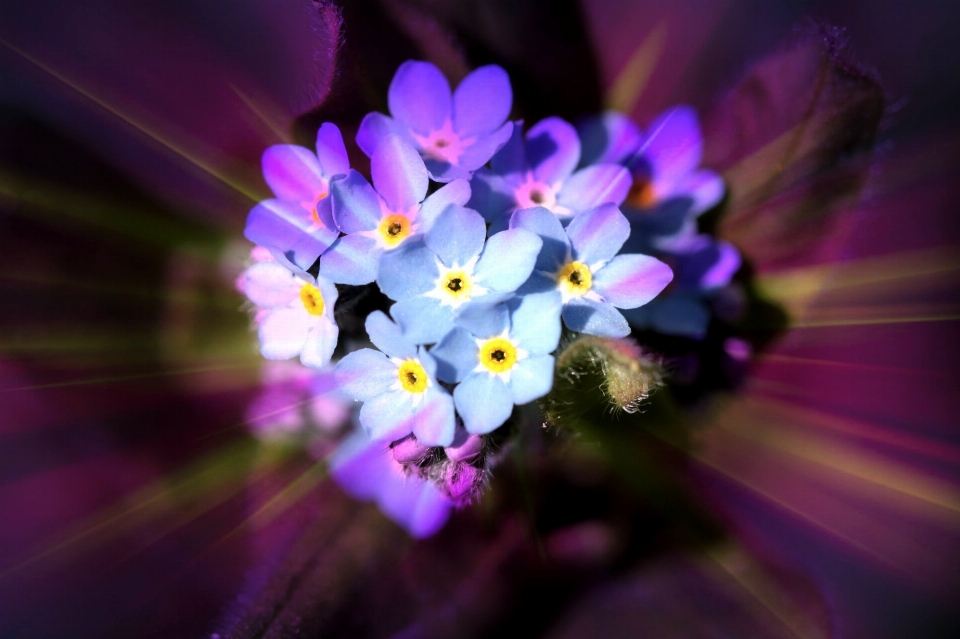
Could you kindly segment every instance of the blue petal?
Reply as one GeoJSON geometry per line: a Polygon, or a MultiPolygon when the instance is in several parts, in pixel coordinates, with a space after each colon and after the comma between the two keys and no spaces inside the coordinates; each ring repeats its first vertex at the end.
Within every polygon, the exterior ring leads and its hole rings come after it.
{"type": "Polygon", "coordinates": [[[573,125],[558,117],[551,117],[540,121],[529,130],[526,136],[525,150],[528,162],[538,180],[552,186],[565,180],[573,173],[580,159],[580,143],[573,125]]]}
{"type": "Polygon", "coordinates": [[[483,248],[486,234],[486,226],[481,215],[475,211],[459,206],[451,205],[438,216],[430,230],[425,235],[424,242],[440,259],[448,267],[462,266],[480,254],[483,248]]]}
{"type": "Polygon", "coordinates": [[[455,131],[463,138],[475,137],[488,133],[501,126],[508,116],[512,105],[512,91],[508,74],[498,65],[488,65],[476,69],[462,80],[453,95],[453,124],[455,131]]]}
{"type": "Polygon", "coordinates": [[[427,62],[407,61],[399,67],[390,85],[388,92],[388,102],[391,115],[423,137],[442,128],[446,120],[450,117],[451,103],[451,94],[449,84],[444,76],[436,66],[427,62]]]}
{"type": "Polygon", "coordinates": [[[582,121],[577,128],[582,145],[581,167],[601,163],[610,163],[623,164],[636,152],[642,142],[639,128],[623,113],[608,111],[600,115],[582,121]]]}
{"type": "Polygon", "coordinates": [[[542,245],[540,238],[532,232],[521,229],[511,229],[492,235],[487,241],[475,270],[475,277],[482,286],[497,292],[510,292],[516,290],[529,276],[532,272],[542,245]]]}
{"type": "Polygon", "coordinates": [[[424,294],[434,288],[439,273],[436,258],[433,252],[420,241],[406,242],[395,250],[385,253],[380,261],[380,266],[377,276],[377,283],[383,293],[392,299],[397,301],[424,294]]]}
{"type": "Polygon", "coordinates": [[[467,206],[479,212],[487,222],[491,223],[506,216],[517,206],[513,188],[503,177],[494,174],[484,169],[480,169],[474,175],[470,183],[472,194],[467,206]]]}
{"type": "Polygon", "coordinates": [[[388,360],[384,354],[372,349],[363,348],[350,353],[341,359],[337,364],[334,370],[334,378],[340,390],[345,394],[355,400],[366,401],[384,392],[398,380],[397,366],[388,360]]]}
{"type": "Polygon", "coordinates": [[[367,333],[372,343],[389,357],[404,358],[417,358],[417,348],[404,334],[403,330],[382,311],[375,311],[366,318],[365,325],[367,333]]]}
{"type": "Polygon", "coordinates": [[[372,238],[356,234],[342,236],[322,256],[319,273],[333,282],[342,284],[359,285],[370,283],[375,279],[383,251],[372,238]]]}
{"type": "Polygon", "coordinates": [[[406,213],[416,207],[425,197],[429,182],[426,167],[418,152],[396,135],[389,135],[379,145],[371,158],[371,173],[374,187],[384,200],[391,211],[399,213],[406,213]]]}
{"type": "Polygon", "coordinates": [[[448,183],[459,179],[466,180],[471,180],[471,171],[460,166],[426,156],[423,161],[431,179],[437,182],[444,183],[448,183]]]}
{"type": "Polygon", "coordinates": [[[540,355],[552,352],[558,345],[561,331],[560,318],[562,304],[559,292],[553,291],[528,295],[510,303],[511,309],[511,326],[510,335],[520,346],[534,355],[540,355]]]}
{"type": "Polygon", "coordinates": [[[631,233],[624,250],[628,252],[649,252],[653,250],[661,239],[674,236],[681,232],[690,218],[693,201],[687,197],[681,197],[664,201],[652,210],[637,210],[624,206],[623,211],[631,226],[631,233]]]}
{"type": "Polygon", "coordinates": [[[434,386],[425,392],[421,404],[416,408],[412,424],[412,431],[419,441],[426,446],[446,446],[452,443],[455,431],[454,403],[452,397],[441,387],[434,386]]]}
{"type": "Polygon", "coordinates": [[[345,175],[349,170],[349,161],[341,132],[335,124],[327,122],[322,124],[317,133],[316,146],[317,156],[324,175],[329,178],[338,175],[345,175]]]}
{"type": "Polygon", "coordinates": [[[346,234],[368,231],[376,229],[383,215],[380,196],[360,173],[351,169],[346,177],[332,181],[330,185],[334,220],[341,231],[346,234]]]}
{"type": "Polygon", "coordinates": [[[670,335],[677,335],[700,339],[705,337],[710,320],[710,313],[708,308],[700,299],[693,295],[674,294],[654,302],[650,312],[650,318],[653,328],[659,332],[670,335]]]}
{"type": "Polygon", "coordinates": [[[392,134],[400,135],[409,142],[413,141],[405,127],[397,123],[393,118],[377,112],[371,112],[366,115],[360,125],[356,137],[356,141],[361,150],[370,158],[382,140],[392,134]]]}
{"type": "Polygon", "coordinates": [[[570,251],[570,244],[566,233],[558,218],[550,211],[542,207],[529,208],[514,212],[510,220],[510,228],[520,228],[536,233],[542,242],[542,247],[536,261],[535,269],[552,273],[558,270],[565,262],[570,251]]]}
{"type": "Polygon", "coordinates": [[[467,170],[472,171],[476,170],[487,163],[510,139],[514,126],[512,122],[507,122],[494,131],[479,138],[465,148],[458,161],[458,165],[467,170]]]}
{"type": "Polygon", "coordinates": [[[278,198],[297,203],[312,202],[325,186],[323,171],[317,158],[309,149],[296,145],[281,144],[268,147],[262,155],[262,169],[265,180],[278,198]]]}
{"type": "Polygon", "coordinates": [[[477,303],[465,305],[457,317],[457,325],[465,329],[475,336],[481,338],[488,338],[500,335],[509,325],[509,313],[507,307],[502,304],[494,304],[477,303]]]}
{"type": "Polygon", "coordinates": [[[449,306],[444,305],[436,298],[421,296],[416,296],[407,298],[396,303],[391,307],[391,313],[402,327],[407,339],[416,344],[429,344],[438,342],[453,328],[455,315],[453,309],[449,306]]]}
{"type": "Polygon", "coordinates": [[[522,121],[515,121],[510,136],[503,146],[491,159],[491,170],[498,175],[524,175],[528,169],[525,144],[522,128],[522,121]]]}
{"type": "Polygon", "coordinates": [[[613,258],[623,246],[630,233],[630,224],[615,204],[606,204],[585,211],[573,219],[567,227],[566,232],[573,248],[575,259],[591,266],[600,262],[605,262],[613,258]]]}
{"type": "Polygon", "coordinates": [[[506,385],[499,377],[485,373],[474,373],[463,380],[454,390],[454,399],[457,411],[462,418],[466,430],[473,434],[487,434],[500,426],[510,417],[514,405],[511,392],[506,385]]]}
{"type": "Polygon", "coordinates": [[[725,190],[724,182],[720,176],[712,171],[704,169],[689,173],[679,180],[674,186],[674,194],[690,197],[693,201],[691,214],[696,216],[713,207],[722,200],[725,190]]]}
{"type": "Polygon", "coordinates": [[[450,383],[461,382],[478,364],[478,347],[474,337],[464,329],[457,327],[448,333],[430,352],[437,362],[437,377],[442,381],[450,383]]]}
{"type": "Polygon", "coordinates": [[[632,181],[630,174],[624,167],[613,164],[600,164],[586,167],[572,175],[563,185],[557,195],[558,203],[577,213],[605,203],[621,204],[628,194],[632,181]]]}
{"type": "Polygon", "coordinates": [[[361,424],[373,440],[390,441],[399,439],[412,432],[414,408],[408,392],[399,390],[388,390],[365,401],[359,412],[359,420],[361,424]]]}
{"type": "Polygon", "coordinates": [[[652,256],[635,254],[625,254],[616,257],[593,275],[593,289],[615,307],[628,309],[637,307],[647,303],[659,294],[673,278],[673,273],[669,266],[652,256]]]}
{"type": "Polygon", "coordinates": [[[569,329],[578,332],[601,336],[618,338],[628,336],[631,330],[624,316],[609,303],[582,298],[569,301],[564,307],[562,313],[563,321],[569,329]]]}
{"type": "Polygon", "coordinates": [[[419,217],[421,222],[426,229],[430,228],[438,215],[450,205],[454,204],[465,207],[471,198],[471,185],[467,180],[457,179],[443,186],[424,200],[420,209],[419,217]]]}
{"type": "Polygon", "coordinates": [[[518,405],[522,405],[546,395],[552,387],[554,375],[554,357],[550,355],[540,355],[527,358],[516,363],[510,373],[509,388],[511,392],[513,402],[518,405]]]}
{"type": "Polygon", "coordinates": [[[335,229],[323,226],[314,229],[316,223],[308,212],[297,204],[277,199],[270,199],[260,203],[251,210],[247,219],[244,236],[255,244],[280,251],[292,262],[301,269],[308,269],[320,254],[330,247],[339,234],[335,229]]]}

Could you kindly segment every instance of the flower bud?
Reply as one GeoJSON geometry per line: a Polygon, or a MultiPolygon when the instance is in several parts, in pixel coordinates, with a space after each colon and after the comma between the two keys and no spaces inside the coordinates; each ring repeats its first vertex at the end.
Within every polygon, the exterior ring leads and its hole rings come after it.
{"type": "Polygon", "coordinates": [[[458,462],[468,462],[472,461],[482,452],[484,445],[484,440],[482,436],[470,434],[462,426],[458,428],[455,434],[453,443],[444,449],[447,456],[451,461],[458,462]]]}
{"type": "Polygon", "coordinates": [[[431,454],[431,448],[420,443],[412,433],[402,439],[395,441],[390,444],[390,448],[395,461],[403,465],[417,465],[425,461],[431,454]]]}
{"type": "Polygon", "coordinates": [[[441,488],[457,507],[462,507],[468,505],[481,494],[486,480],[486,472],[467,463],[453,462],[446,465],[443,474],[441,488]]]}

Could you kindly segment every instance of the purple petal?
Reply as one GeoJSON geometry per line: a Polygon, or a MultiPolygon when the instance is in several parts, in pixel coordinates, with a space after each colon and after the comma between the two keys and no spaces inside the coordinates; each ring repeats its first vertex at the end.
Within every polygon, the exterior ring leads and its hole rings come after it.
{"type": "Polygon", "coordinates": [[[420,135],[425,136],[441,128],[450,116],[451,104],[451,94],[449,84],[444,76],[436,66],[427,62],[407,61],[399,67],[390,85],[388,92],[388,102],[391,115],[420,135]]]}
{"type": "Polygon", "coordinates": [[[630,331],[629,325],[623,315],[610,304],[605,302],[600,302],[586,298],[570,300],[564,307],[562,313],[563,321],[569,329],[578,332],[605,337],[619,338],[629,335],[630,331]]]}
{"type": "Polygon", "coordinates": [[[337,227],[345,234],[349,234],[376,229],[383,216],[380,197],[374,189],[360,173],[354,170],[350,170],[346,178],[331,181],[331,191],[333,215],[337,227]]]}
{"type": "Polygon", "coordinates": [[[698,215],[718,204],[723,197],[725,189],[724,183],[721,177],[712,171],[704,169],[695,171],[684,176],[673,186],[673,195],[680,195],[692,198],[693,202],[691,214],[698,215]]]}
{"type": "Polygon", "coordinates": [[[310,150],[300,146],[283,144],[267,147],[262,156],[262,169],[265,180],[278,198],[297,203],[314,201],[318,195],[326,191],[327,187],[323,172],[317,157],[310,150]]]}
{"type": "Polygon", "coordinates": [[[425,235],[424,242],[440,259],[448,267],[462,267],[481,253],[486,235],[486,226],[481,215],[475,211],[459,206],[450,206],[439,215],[432,227],[425,235]]]}
{"type": "Polygon", "coordinates": [[[367,500],[375,499],[389,482],[397,481],[401,479],[393,474],[388,450],[386,444],[372,441],[362,428],[358,428],[348,436],[343,441],[331,455],[328,461],[331,475],[341,488],[356,499],[367,500]]]}
{"type": "Polygon", "coordinates": [[[675,181],[685,174],[696,169],[701,162],[702,154],[702,138],[696,112],[691,106],[677,106],[658,116],[650,126],[640,152],[647,158],[653,168],[653,177],[656,182],[664,181],[669,184],[675,181]]]}
{"type": "Polygon", "coordinates": [[[565,180],[573,173],[580,159],[580,143],[576,131],[572,125],[558,117],[551,117],[540,121],[527,132],[526,137],[525,149],[528,162],[538,180],[552,186],[565,180]]]}
{"type": "Polygon", "coordinates": [[[393,473],[381,488],[378,504],[383,512],[415,538],[424,538],[433,535],[446,523],[452,508],[450,500],[431,482],[415,477],[408,477],[398,473],[393,473]]]}
{"type": "Polygon", "coordinates": [[[623,113],[608,111],[599,116],[593,117],[581,122],[577,128],[582,145],[581,166],[603,163],[624,164],[641,145],[641,136],[639,128],[623,113]]]}
{"type": "Polygon", "coordinates": [[[431,179],[437,182],[444,183],[448,183],[457,180],[470,180],[471,176],[471,172],[463,167],[429,157],[424,157],[424,162],[431,179]]]}
{"type": "Polygon", "coordinates": [[[491,159],[491,170],[498,175],[523,174],[528,170],[527,159],[522,127],[522,121],[515,121],[510,136],[504,145],[491,159]]]}
{"type": "Polygon", "coordinates": [[[365,401],[384,392],[394,384],[398,379],[397,365],[393,363],[382,353],[372,349],[364,348],[349,353],[338,362],[334,370],[334,378],[340,391],[354,400],[365,401]]]}
{"type": "Polygon", "coordinates": [[[566,232],[572,246],[575,259],[592,267],[599,262],[606,262],[613,258],[620,250],[630,234],[630,224],[615,204],[605,204],[586,211],[575,217],[567,227],[566,232]]]}
{"type": "Polygon", "coordinates": [[[405,213],[415,208],[426,196],[429,181],[426,167],[418,152],[396,135],[389,135],[382,141],[371,158],[371,173],[374,187],[383,198],[392,212],[405,213]]]}
{"type": "Polygon", "coordinates": [[[511,392],[503,381],[497,376],[484,373],[476,373],[469,376],[454,389],[454,399],[457,411],[461,415],[466,430],[473,434],[486,434],[501,426],[510,416],[514,405],[511,392]]]}
{"type": "Polygon", "coordinates": [[[317,155],[323,174],[329,178],[338,175],[345,175],[349,170],[349,161],[341,132],[335,124],[327,122],[322,124],[317,134],[316,147],[317,155]]]}
{"type": "Polygon", "coordinates": [[[458,162],[461,167],[469,171],[476,170],[488,162],[508,141],[511,137],[514,126],[512,122],[507,122],[493,132],[483,136],[465,148],[458,162]]]}
{"type": "Polygon", "coordinates": [[[277,199],[269,199],[261,202],[252,209],[247,218],[244,236],[255,244],[276,250],[283,254],[300,269],[307,269],[338,237],[339,233],[336,229],[319,223],[299,204],[277,199]]]}
{"type": "Polygon", "coordinates": [[[409,143],[413,141],[405,127],[397,123],[394,119],[379,112],[371,112],[366,115],[359,126],[356,138],[357,145],[370,158],[382,140],[391,134],[402,135],[409,143]]]}
{"type": "Polygon", "coordinates": [[[599,164],[586,167],[572,175],[563,185],[558,194],[558,203],[577,213],[605,203],[621,204],[628,194],[632,181],[629,173],[624,167],[613,164],[599,164]]]}
{"type": "Polygon", "coordinates": [[[381,256],[383,252],[374,239],[357,234],[341,236],[323,255],[320,264],[320,274],[335,283],[355,285],[367,284],[375,280],[381,256]]]}
{"type": "Polygon", "coordinates": [[[635,254],[618,255],[604,267],[595,273],[593,279],[593,287],[606,301],[619,308],[630,309],[646,304],[662,291],[673,278],[673,273],[669,266],[651,256],[635,254]]]}
{"type": "Polygon", "coordinates": [[[465,77],[454,92],[453,99],[453,129],[463,138],[475,137],[492,131],[501,126],[508,116],[512,105],[512,91],[508,74],[498,65],[487,65],[477,69],[465,77]]]}
{"type": "Polygon", "coordinates": [[[535,269],[553,273],[558,270],[565,262],[570,251],[570,243],[561,223],[553,213],[542,207],[514,211],[510,219],[510,228],[521,228],[535,233],[541,240],[543,244],[536,261],[535,269]]]}

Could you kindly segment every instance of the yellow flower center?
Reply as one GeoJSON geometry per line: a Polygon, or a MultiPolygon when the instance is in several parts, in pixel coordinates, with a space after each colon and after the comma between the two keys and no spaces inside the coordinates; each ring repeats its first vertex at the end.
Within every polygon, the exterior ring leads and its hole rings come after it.
{"type": "Polygon", "coordinates": [[[493,373],[503,373],[510,370],[517,361],[517,349],[507,338],[497,337],[488,340],[481,345],[479,350],[478,357],[481,365],[493,373]]]}
{"type": "Polygon", "coordinates": [[[473,286],[467,273],[462,270],[451,270],[442,275],[440,283],[440,289],[455,303],[461,303],[470,299],[473,286]]]}
{"type": "Polygon", "coordinates": [[[428,381],[428,376],[422,365],[417,360],[409,359],[401,363],[398,369],[398,378],[403,389],[409,392],[416,393],[422,393],[427,389],[428,381]]]}
{"type": "Polygon", "coordinates": [[[645,209],[652,208],[657,202],[657,196],[652,182],[646,177],[637,177],[632,184],[626,199],[627,204],[637,208],[645,209]]]}
{"type": "Polygon", "coordinates": [[[310,315],[321,316],[324,312],[325,308],[325,304],[320,290],[314,285],[308,283],[303,285],[300,291],[300,298],[305,308],[310,315]]]}
{"type": "Polygon", "coordinates": [[[557,280],[558,286],[562,292],[571,297],[581,297],[589,291],[592,285],[592,274],[589,268],[581,262],[577,261],[573,261],[566,264],[557,275],[557,280]]]}
{"type": "Polygon", "coordinates": [[[411,228],[410,220],[406,216],[399,214],[393,214],[384,218],[380,224],[378,230],[384,243],[390,248],[396,247],[410,234],[411,228]]]}

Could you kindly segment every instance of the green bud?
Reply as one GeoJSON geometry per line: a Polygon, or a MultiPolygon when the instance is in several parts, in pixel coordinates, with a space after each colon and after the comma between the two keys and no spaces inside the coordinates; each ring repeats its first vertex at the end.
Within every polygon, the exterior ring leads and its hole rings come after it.
{"type": "Polygon", "coordinates": [[[595,412],[608,413],[619,411],[630,413],[637,412],[648,397],[662,382],[662,368],[659,361],[646,354],[633,340],[582,336],[566,345],[557,355],[553,389],[540,403],[549,423],[578,430],[595,412]]]}

